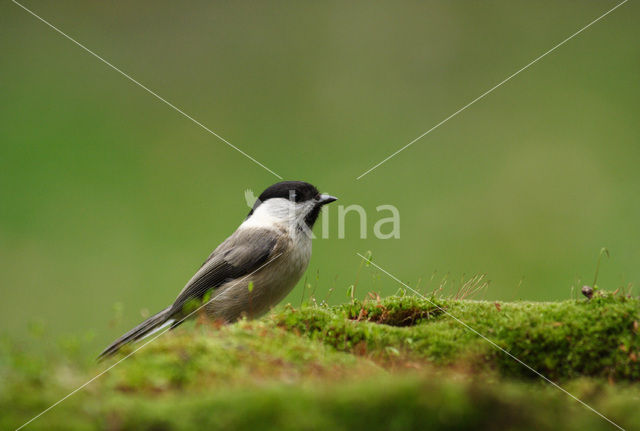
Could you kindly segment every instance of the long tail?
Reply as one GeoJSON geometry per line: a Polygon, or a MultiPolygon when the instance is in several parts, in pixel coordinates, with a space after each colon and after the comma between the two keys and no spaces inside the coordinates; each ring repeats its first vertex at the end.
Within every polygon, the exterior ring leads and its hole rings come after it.
{"type": "Polygon", "coordinates": [[[170,318],[171,307],[167,307],[166,309],[154,315],[123,335],[106,348],[98,357],[98,361],[99,361],[115,353],[124,345],[145,338],[171,324],[174,323],[174,319],[170,318]]]}

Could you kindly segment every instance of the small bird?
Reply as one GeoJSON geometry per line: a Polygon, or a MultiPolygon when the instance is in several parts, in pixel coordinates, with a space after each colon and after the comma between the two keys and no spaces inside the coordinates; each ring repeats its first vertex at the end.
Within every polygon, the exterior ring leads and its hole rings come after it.
{"type": "Polygon", "coordinates": [[[297,283],[307,268],[311,254],[311,230],[318,217],[323,206],[336,200],[336,197],[320,193],[315,186],[303,181],[283,181],[268,187],[257,199],[247,217],[234,233],[215,249],[178,295],[173,304],[143,322],[116,340],[101,353],[98,359],[112,355],[124,345],[147,337],[156,332],[168,327],[172,329],[194,314],[195,310],[202,308],[209,319],[231,323],[243,316],[254,318],[261,316],[285,297],[297,283]]]}

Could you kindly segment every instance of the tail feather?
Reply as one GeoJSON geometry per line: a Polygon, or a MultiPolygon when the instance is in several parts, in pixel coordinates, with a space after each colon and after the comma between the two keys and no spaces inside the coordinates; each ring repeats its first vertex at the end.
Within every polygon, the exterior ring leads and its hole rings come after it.
{"type": "Polygon", "coordinates": [[[106,348],[98,357],[98,360],[101,360],[116,353],[123,345],[145,338],[167,326],[175,322],[171,318],[171,306],[162,311],[149,318],[123,335],[106,348]]]}

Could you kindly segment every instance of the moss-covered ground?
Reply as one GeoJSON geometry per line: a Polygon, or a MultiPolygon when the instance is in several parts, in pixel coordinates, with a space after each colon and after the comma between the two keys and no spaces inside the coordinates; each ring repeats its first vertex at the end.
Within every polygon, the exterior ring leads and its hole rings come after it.
{"type": "MultiPolygon", "coordinates": [[[[515,429],[616,429],[612,424],[544,380],[478,335],[482,334],[625,429],[640,429],[640,300],[601,292],[589,301],[585,299],[550,303],[514,302],[510,303],[406,297],[376,298],[335,307],[287,307],[260,320],[240,322],[232,325],[191,324],[161,336],[28,425],[25,429],[149,429],[300,430],[515,429]]],[[[0,427],[13,430],[126,355],[128,351],[97,365],[68,354],[31,354],[20,343],[4,340],[0,357],[0,427]]]]}

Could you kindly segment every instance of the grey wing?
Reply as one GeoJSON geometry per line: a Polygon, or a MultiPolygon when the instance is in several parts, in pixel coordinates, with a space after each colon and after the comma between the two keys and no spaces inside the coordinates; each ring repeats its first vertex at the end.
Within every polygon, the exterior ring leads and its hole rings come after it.
{"type": "Polygon", "coordinates": [[[272,255],[279,238],[278,232],[265,229],[244,229],[236,232],[219,246],[209,257],[180,293],[171,308],[171,315],[181,314],[183,307],[191,300],[202,300],[203,296],[212,289],[214,289],[231,280],[239,279],[252,273],[265,264],[272,255]]]}

